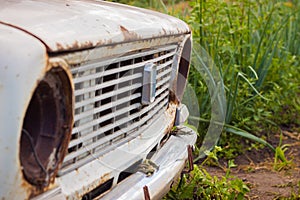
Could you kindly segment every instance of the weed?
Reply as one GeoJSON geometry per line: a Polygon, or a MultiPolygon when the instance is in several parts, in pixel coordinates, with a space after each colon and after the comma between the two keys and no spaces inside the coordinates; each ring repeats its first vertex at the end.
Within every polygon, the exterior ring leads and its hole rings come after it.
{"type": "Polygon", "coordinates": [[[295,190],[293,186],[293,191],[291,193],[291,199],[300,199],[300,180],[298,183],[298,191],[296,188],[295,190]]]}
{"type": "Polygon", "coordinates": [[[218,161],[217,153],[222,151],[222,148],[218,146],[214,146],[216,147],[211,151],[206,151],[205,153],[207,156],[203,162],[201,164],[202,166],[206,164],[210,165],[211,166],[216,166],[220,167],[220,165],[218,161]]]}
{"type": "Polygon", "coordinates": [[[279,144],[276,148],[275,150],[274,165],[274,169],[278,171],[289,168],[292,164],[292,160],[288,160],[285,155],[285,153],[288,149],[289,145],[288,144],[282,145],[282,132],[280,135],[280,140],[279,144]]]}
{"type": "Polygon", "coordinates": [[[223,177],[219,178],[215,176],[211,176],[204,168],[194,165],[194,170],[189,174],[185,174],[177,185],[172,188],[170,192],[166,195],[165,199],[175,200],[182,199],[240,199],[244,199],[247,193],[250,191],[247,185],[241,180],[237,178],[231,177],[229,174],[228,177],[223,177]]]}

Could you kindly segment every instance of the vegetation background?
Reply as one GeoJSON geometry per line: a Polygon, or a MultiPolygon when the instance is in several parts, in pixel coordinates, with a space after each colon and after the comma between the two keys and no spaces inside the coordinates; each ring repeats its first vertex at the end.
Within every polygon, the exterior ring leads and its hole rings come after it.
{"type": "MultiPolygon", "coordinates": [[[[194,43],[203,47],[213,60],[223,79],[226,93],[227,107],[224,130],[218,145],[212,152],[208,153],[206,158],[198,161],[190,175],[184,175],[177,184],[165,198],[170,199],[239,199],[250,198],[249,193],[251,186],[241,179],[231,175],[232,168],[237,167],[235,163],[238,156],[253,150],[261,149],[271,153],[273,158],[272,165],[268,170],[282,171],[295,170],[299,168],[299,163],[291,158],[300,154],[291,154],[291,149],[297,149],[293,152],[300,152],[300,83],[300,0],[192,0],[188,1],[168,0],[114,0],[117,2],[155,10],[175,16],[187,22],[192,30],[194,43]],[[218,165],[225,170],[225,174],[219,177],[210,175],[204,165],[218,165]],[[221,166],[220,160],[226,160],[226,165],[221,166]],[[288,143],[283,141],[288,137],[288,143]],[[264,147],[268,146],[270,150],[264,147]]],[[[197,126],[199,135],[198,147],[200,147],[208,125],[211,110],[209,93],[202,76],[197,70],[195,66],[191,66],[189,78],[189,87],[196,93],[200,107],[200,117],[191,116],[189,123],[197,126]]],[[[290,199],[300,199],[300,178],[291,184],[292,191],[287,196],[273,195],[275,199],[285,198],[290,199]]],[[[193,58],[196,64],[199,55],[194,51],[193,58]]]]}

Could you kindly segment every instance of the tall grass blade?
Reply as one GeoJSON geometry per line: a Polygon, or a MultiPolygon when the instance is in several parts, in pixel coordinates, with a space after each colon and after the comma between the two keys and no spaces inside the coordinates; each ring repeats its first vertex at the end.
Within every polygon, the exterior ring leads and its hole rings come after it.
{"type": "Polygon", "coordinates": [[[228,127],[228,125],[225,125],[225,131],[231,133],[236,134],[234,135],[238,135],[251,140],[262,144],[268,147],[274,152],[275,152],[275,148],[270,144],[266,141],[258,137],[243,130],[239,129],[235,127],[228,127]]]}
{"type": "Polygon", "coordinates": [[[272,9],[270,14],[268,16],[267,22],[266,22],[264,27],[263,30],[261,37],[260,35],[260,39],[255,55],[254,60],[252,65],[254,69],[256,69],[256,65],[258,57],[259,54],[261,50],[260,51],[263,41],[264,37],[266,34],[268,26],[270,23],[274,9],[272,9]]]}
{"type": "Polygon", "coordinates": [[[265,100],[269,101],[267,100],[270,100],[260,94],[257,90],[251,83],[242,73],[238,72],[238,77],[240,77],[244,79],[253,90],[255,93],[256,94],[258,95],[265,100]]]}
{"type": "MultiPolygon", "coordinates": [[[[252,140],[252,141],[260,143],[268,147],[274,152],[277,150],[271,145],[271,144],[264,140],[248,132],[238,128],[230,125],[228,124],[224,124],[224,129],[225,131],[242,137],[252,140]]],[[[210,123],[212,121],[198,117],[193,116],[189,116],[189,119],[192,120],[196,120],[201,122],[210,123]]],[[[195,160],[200,159],[202,158],[202,154],[195,159],[195,160]]],[[[214,123],[217,125],[223,125],[217,122],[212,122],[214,123]]]]}
{"type": "Polygon", "coordinates": [[[159,0],[160,3],[163,9],[164,13],[168,13],[168,11],[167,7],[163,1],[164,0],[159,0]]]}

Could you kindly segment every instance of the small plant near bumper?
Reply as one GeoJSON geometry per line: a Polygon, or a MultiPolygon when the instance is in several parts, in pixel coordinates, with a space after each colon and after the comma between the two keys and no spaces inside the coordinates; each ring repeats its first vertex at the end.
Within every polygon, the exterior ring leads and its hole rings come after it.
{"type": "Polygon", "coordinates": [[[172,189],[167,195],[165,199],[175,200],[184,199],[208,199],[206,200],[215,199],[244,199],[246,195],[250,190],[246,184],[240,179],[232,177],[230,175],[219,178],[215,176],[210,175],[205,169],[200,166],[194,165],[194,170],[190,174],[186,174],[181,178],[179,183],[175,186],[172,189]]]}

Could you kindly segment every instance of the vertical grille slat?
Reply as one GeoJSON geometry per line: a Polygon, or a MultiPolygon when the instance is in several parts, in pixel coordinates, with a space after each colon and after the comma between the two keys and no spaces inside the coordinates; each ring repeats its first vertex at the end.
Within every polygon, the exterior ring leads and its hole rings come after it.
{"type": "Polygon", "coordinates": [[[159,113],[163,112],[167,107],[169,99],[169,88],[171,76],[173,60],[177,50],[177,44],[172,44],[152,49],[141,49],[116,58],[96,61],[89,61],[83,64],[71,66],[75,91],[75,107],[74,126],[67,154],[65,158],[61,169],[59,175],[67,173],[95,159],[99,156],[123,143],[132,139],[141,133],[145,129],[155,120],[159,113]],[[142,105],[141,102],[143,75],[144,65],[149,62],[157,64],[155,101],[148,105],[142,105]]]}

